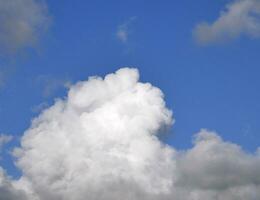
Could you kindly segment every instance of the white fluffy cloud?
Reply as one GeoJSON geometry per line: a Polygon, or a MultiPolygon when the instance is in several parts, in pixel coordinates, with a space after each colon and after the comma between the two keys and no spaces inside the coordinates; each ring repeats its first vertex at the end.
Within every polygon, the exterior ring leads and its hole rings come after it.
{"type": "Polygon", "coordinates": [[[258,200],[260,196],[260,156],[246,153],[237,145],[223,141],[217,134],[206,130],[201,130],[194,139],[194,147],[185,151],[178,151],[160,141],[157,137],[165,128],[174,122],[171,111],[167,108],[163,99],[163,93],[157,88],[148,83],[139,83],[139,72],[135,69],[123,68],[113,74],[109,74],[103,79],[99,77],[92,77],[88,80],[80,82],[70,87],[67,98],[57,100],[54,105],[44,110],[32,123],[31,127],[24,133],[20,148],[15,149],[16,163],[22,173],[22,177],[15,181],[6,176],[2,170],[0,174],[0,191],[6,191],[0,194],[0,200],[4,199],[17,200],[17,194],[27,200],[120,200],[125,199],[148,200],[199,200],[203,199],[212,200],[222,199],[229,200],[258,200]]]}
{"type": "Polygon", "coordinates": [[[3,169],[0,166],[0,200],[28,200],[25,192],[21,190],[16,188],[15,185],[15,181],[10,180],[10,178],[6,176],[6,175],[3,169]]]}
{"type": "Polygon", "coordinates": [[[14,52],[20,49],[25,47],[29,47],[34,45],[38,38],[47,28],[49,24],[50,19],[48,13],[47,8],[43,0],[0,0],[0,49],[2,53],[10,52],[14,52]]]}
{"type": "Polygon", "coordinates": [[[178,173],[178,182],[175,184],[187,191],[190,195],[188,199],[210,199],[214,200],[220,199],[233,200],[237,199],[250,200],[256,200],[260,198],[260,154],[252,155],[245,152],[238,145],[226,142],[223,141],[216,133],[205,130],[202,130],[196,135],[193,148],[180,154],[177,164],[178,173]]]}
{"type": "Polygon", "coordinates": [[[219,18],[211,24],[205,22],[198,24],[195,28],[193,32],[195,39],[201,44],[207,44],[226,41],[235,39],[241,36],[248,36],[252,38],[260,38],[260,0],[234,0],[233,2],[227,5],[225,10],[221,11],[219,18]]]}
{"type": "Polygon", "coordinates": [[[156,137],[157,131],[172,123],[171,113],[165,106],[162,92],[148,83],[139,83],[137,70],[131,69],[122,69],[113,74],[108,75],[103,79],[94,76],[87,81],[79,83],[71,87],[66,100],[59,100],[50,108],[44,111],[38,118],[34,120],[31,128],[26,131],[21,143],[21,149],[15,151],[18,157],[17,164],[23,172],[24,177],[32,183],[33,189],[40,199],[96,199],[117,199],[128,198],[159,194],[169,192],[172,184],[172,176],[169,176],[174,168],[174,152],[171,148],[161,144],[156,137]]]}

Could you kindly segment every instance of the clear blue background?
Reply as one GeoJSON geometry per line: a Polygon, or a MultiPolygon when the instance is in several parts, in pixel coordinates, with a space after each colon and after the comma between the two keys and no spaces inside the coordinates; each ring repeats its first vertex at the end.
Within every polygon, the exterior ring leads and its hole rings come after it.
{"type": "MultiPolygon", "coordinates": [[[[140,70],[142,81],[149,82],[158,87],[164,92],[167,106],[173,110],[176,122],[169,134],[162,136],[162,140],[179,149],[186,149],[191,147],[192,136],[202,128],[213,130],[217,131],[224,139],[241,145],[246,151],[254,152],[260,143],[260,77],[260,40],[254,40],[247,38],[242,38],[225,44],[203,47],[196,44],[192,37],[192,30],[196,24],[202,21],[212,21],[218,17],[220,11],[228,1],[208,1],[204,0],[190,1],[155,0],[151,1],[134,0],[128,1],[99,1],[78,0],[56,1],[47,1],[52,18],[52,24],[48,33],[40,43],[36,50],[28,50],[14,59],[2,59],[1,64],[8,72],[8,76],[5,86],[0,91],[0,133],[8,133],[20,137],[29,126],[31,119],[38,114],[32,111],[33,107],[43,102],[51,104],[56,97],[63,97],[67,93],[61,86],[47,97],[43,95],[44,83],[38,80],[42,76],[60,80],[68,79],[72,82],[83,80],[92,75],[104,75],[125,66],[136,67],[140,70]],[[137,18],[130,24],[131,33],[126,44],[121,43],[116,37],[117,26],[126,22],[133,16],[137,18]]],[[[17,139],[8,145],[3,154],[3,158],[0,163],[13,176],[19,175],[12,163],[12,157],[7,153],[11,148],[19,143],[17,139]]]]}

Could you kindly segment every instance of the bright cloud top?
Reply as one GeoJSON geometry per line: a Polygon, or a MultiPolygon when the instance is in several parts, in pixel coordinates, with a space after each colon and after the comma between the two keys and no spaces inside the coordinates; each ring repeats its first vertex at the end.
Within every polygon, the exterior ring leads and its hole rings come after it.
{"type": "Polygon", "coordinates": [[[216,21],[211,24],[204,22],[197,25],[194,30],[194,36],[197,41],[201,44],[207,44],[226,41],[235,39],[241,36],[248,36],[252,38],[260,38],[260,0],[234,0],[234,2],[227,5],[225,10],[221,12],[219,17],[216,21]]]}
{"type": "Polygon", "coordinates": [[[21,170],[23,175],[18,181],[11,180],[5,173],[2,168],[0,172],[0,199],[15,200],[19,194],[19,199],[32,200],[120,200],[124,199],[151,200],[198,200],[202,199],[213,200],[219,199],[232,200],[238,199],[249,200],[256,200],[260,198],[260,156],[247,154],[237,145],[225,142],[215,133],[203,130],[196,135],[193,148],[186,151],[177,151],[173,148],[161,142],[157,137],[166,127],[173,124],[172,113],[166,106],[163,97],[163,93],[157,88],[148,83],[139,83],[139,72],[135,69],[123,68],[113,74],[109,74],[103,79],[99,77],[90,77],[87,81],[83,81],[71,86],[65,99],[59,100],[51,107],[44,110],[32,123],[31,127],[25,132],[21,142],[21,147],[14,150],[17,160],[16,164],[21,170]]]}
{"type": "Polygon", "coordinates": [[[26,47],[30,47],[34,45],[38,38],[47,28],[49,24],[50,18],[48,14],[47,8],[44,1],[38,0],[0,0],[0,25],[1,23],[0,32],[0,50],[5,53],[12,53],[22,48],[26,47]]]}

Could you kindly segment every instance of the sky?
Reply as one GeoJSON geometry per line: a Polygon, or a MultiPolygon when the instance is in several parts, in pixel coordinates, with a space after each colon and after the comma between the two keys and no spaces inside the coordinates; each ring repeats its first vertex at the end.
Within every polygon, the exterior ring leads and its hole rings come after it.
{"type": "MultiPolygon", "coordinates": [[[[260,58],[260,0],[176,1],[136,1],[90,1],[86,0],[64,1],[12,0],[8,1],[0,0],[0,180],[8,179],[13,189],[3,187],[7,195],[0,198],[15,198],[18,193],[11,190],[24,188],[24,200],[62,199],[66,200],[77,193],[77,200],[89,195],[89,199],[96,199],[100,186],[104,191],[106,199],[115,199],[122,195],[130,185],[137,199],[168,199],[170,195],[176,199],[201,199],[214,200],[219,198],[231,200],[235,199],[252,200],[259,199],[260,171],[259,147],[260,117],[260,58]],[[79,181],[74,180],[69,183],[71,189],[65,192],[55,191],[63,182],[48,188],[49,180],[42,179],[41,174],[48,174],[51,180],[60,175],[53,174],[48,166],[60,158],[53,158],[43,142],[48,142],[54,153],[64,138],[64,143],[76,142],[63,149],[69,148],[67,156],[57,153],[57,157],[65,157],[75,165],[65,164],[64,175],[81,170],[79,160],[85,160],[83,152],[92,149],[96,172],[92,168],[82,174],[94,173],[93,177],[83,176],[79,181]],[[110,145],[132,145],[131,141],[136,141],[136,136],[141,139],[136,148],[143,152],[140,156],[134,151],[131,158],[150,161],[151,174],[142,174],[142,165],[131,167],[109,157],[107,163],[103,163],[102,153],[97,146],[104,150],[110,145]],[[127,182],[118,194],[109,192],[114,188],[118,191],[119,186],[110,182],[101,187],[102,177],[109,176],[112,168],[116,168],[115,172],[124,174],[124,170],[129,170],[134,178],[140,185],[127,182]],[[121,123],[113,114],[141,117],[138,122],[129,117],[122,125],[122,133],[129,133],[129,137],[114,135],[118,139],[113,138],[114,122],[121,123]],[[223,172],[231,173],[230,178],[222,182],[205,180],[193,174],[211,177],[214,181],[219,176],[224,176],[223,172]],[[88,185],[94,176],[98,186],[88,190],[73,188],[82,184],[88,185]],[[100,134],[99,143],[94,137],[86,138],[82,132],[95,132],[100,134]],[[238,166],[233,175],[228,168],[221,171],[225,163],[238,166]],[[177,173],[181,178],[176,180],[174,190],[167,187],[177,173]],[[217,170],[209,164],[212,160],[206,156],[217,154],[215,161],[217,170]],[[82,120],[94,126],[78,128],[82,120]],[[115,72],[107,81],[99,78],[115,72]],[[40,157],[47,165],[40,170],[40,157]],[[198,163],[193,170],[188,167],[190,163],[198,163]],[[158,185],[147,184],[158,178],[158,185]],[[128,105],[128,101],[137,103],[137,107],[128,105]],[[103,165],[107,167],[102,173],[98,168],[103,165]],[[244,186],[239,194],[234,196],[238,188],[244,186]],[[35,188],[29,187],[31,183],[39,183],[35,188]],[[81,136],[86,144],[76,140],[81,136]],[[74,145],[79,145],[83,148],[74,150],[74,145]],[[106,136],[104,132],[111,132],[111,138],[106,136]],[[195,185],[196,181],[201,183],[197,189],[195,185]],[[66,127],[65,135],[59,134],[66,127]],[[123,99],[121,92],[127,90],[123,99]],[[158,147],[159,142],[167,147],[158,147]],[[227,153],[230,159],[222,158],[227,153]],[[254,189],[248,186],[255,182],[254,189]],[[83,116],[84,111],[92,115],[83,116]],[[247,172],[245,168],[252,171],[253,175],[247,172]],[[162,166],[158,167],[158,162],[163,162],[162,166]],[[175,170],[169,170],[173,164],[175,170]],[[66,110],[65,115],[60,107],[66,110]],[[108,120],[103,116],[111,116],[108,120]],[[81,133],[74,138],[76,132],[81,133]],[[194,179],[186,178],[194,175],[194,179]],[[123,167],[118,169],[114,165],[123,167]],[[147,150],[142,148],[147,145],[147,150]],[[152,139],[156,135],[157,140],[152,139]],[[201,156],[206,158],[199,160],[201,156]]],[[[118,147],[117,153],[124,151],[118,147]]],[[[122,176],[122,181],[129,178],[122,176]]]]}

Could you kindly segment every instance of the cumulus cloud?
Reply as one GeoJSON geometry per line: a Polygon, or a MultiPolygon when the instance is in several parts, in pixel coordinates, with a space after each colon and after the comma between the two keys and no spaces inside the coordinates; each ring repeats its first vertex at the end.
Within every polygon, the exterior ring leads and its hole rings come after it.
{"type": "Polygon", "coordinates": [[[135,197],[142,200],[142,196],[155,195],[168,192],[172,183],[171,173],[174,166],[173,157],[175,152],[166,145],[162,145],[156,136],[158,130],[172,123],[171,113],[165,106],[162,92],[148,83],[138,83],[138,72],[134,69],[122,69],[113,74],[108,75],[103,79],[94,76],[87,81],[80,82],[71,87],[66,100],[58,100],[55,105],[43,112],[38,118],[34,120],[31,128],[27,130],[22,140],[20,149],[15,151],[17,158],[17,164],[23,172],[25,178],[31,181],[34,190],[40,199],[105,199],[129,199],[135,197]]]}
{"type": "Polygon", "coordinates": [[[190,195],[189,199],[222,199],[233,200],[238,199],[249,200],[253,199],[255,200],[260,198],[260,158],[259,154],[252,155],[245,152],[241,149],[241,147],[235,144],[223,141],[216,133],[205,130],[201,130],[195,137],[194,143],[194,147],[191,149],[181,153],[177,163],[177,173],[179,177],[176,185],[177,185],[187,191],[190,195]]]}
{"type": "Polygon", "coordinates": [[[247,36],[253,38],[260,38],[260,0],[234,0],[233,2],[227,5],[225,10],[221,11],[219,18],[211,24],[206,22],[202,22],[196,26],[193,32],[195,39],[201,44],[208,44],[232,40],[238,38],[242,36],[247,36]]]}
{"type": "Polygon", "coordinates": [[[20,49],[26,47],[32,47],[37,41],[39,37],[48,27],[50,19],[48,12],[47,7],[43,0],[0,0],[0,49],[1,53],[11,53],[15,52],[20,49]]]}
{"type": "Polygon", "coordinates": [[[131,18],[127,20],[127,21],[122,24],[118,26],[116,33],[116,36],[119,41],[123,43],[127,43],[129,39],[129,35],[130,35],[132,31],[130,27],[132,24],[136,19],[136,17],[131,17],[131,18]]]}
{"type": "Polygon", "coordinates": [[[6,176],[6,174],[2,168],[0,166],[0,200],[28,200],[24,191],[20,190],[15,187],[15,181],[13,181],[9,178],[11,177],[6,176]]]}
{"type": "Polygon", "coordinates": [[[149,200],[199,200],[203,199],[212,200],[222,199],[229,200],[258,200],[260,196],[260,153],[252,154],[244,152],[238,145],[223,141],[216,133],[202,129],[194,138],[194,146],[190,149],[183,151],[179,151],[161,142],[158,138],[158,134],[168,126],[172,125],[174,121],[171,111],[166,107],[161,90],[148,83],[139,82],[139,72],[135,69],[124,68],[104,77],[91,77],[86,81],[82,81],[70,87],[66,98],[57,100],[54,105],[42,111],[40,115],[32,121],[31,127],[25,131],[20,147],[15,149],[13,153],[16,158],[16,164],[22,172],[21,178],[15,181],[8,177],[2,170],[0,174],[0,191],[5,191],[5,193],[0,192],[0,199],[17,200],[17,193],[26,200],[120,200],[124,199],[149,200]]]}

